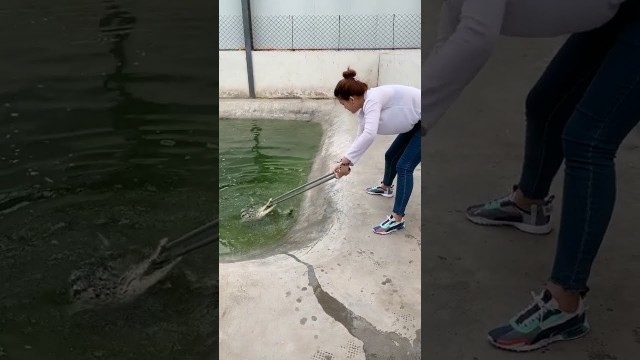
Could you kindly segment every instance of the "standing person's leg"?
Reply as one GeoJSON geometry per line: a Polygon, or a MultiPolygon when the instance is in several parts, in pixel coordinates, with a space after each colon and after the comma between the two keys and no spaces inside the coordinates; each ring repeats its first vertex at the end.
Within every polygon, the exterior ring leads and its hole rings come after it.
{"type": "Polygon", "coordinates": [[[550,281],[566,290],[578,292],[588,291],[587,282],[593,262],[606,232],[613,211],[616,194],[615,157],[621,143],[640,120],[640,10],[638,20],[623,32],[610,54],[567,126],[563,138],[566,161],[562,212],[556,257],[550,281]]]}
{"type": "Polygon", "coordinates": [[[393,213],[397,220],[401,221],[405,214],[405,210],[411,196],[414,184],[413,175],[415,169],[421,161],[421,132],[417,130],[414,130],[409,143],[403,154],[397,164],[398,181],[397,194],[394,204],[393,213]]]}
{"type": "Polygon", "coordinates": [[[374,232],[381,234],[387,234],[404,228],[404,220],[405,210],[412,192],[414,183],[413,174],[415,169],[421,161],[421,127],[419,123],[411,132],[407,133],[410,140],[398,161],[396,165],[397,177],[397,192],[391,217],[390,216],[378,226],[374,228],[374,232]]]}
{"type": "Polygon", "coordinates": [[[616,188],[614,159],[619,146],[631,130],[640,120],[640,9],[626,6],[625,10],[636,17],[628,20],[613,45],[610,51],[567,124],[563,136],[563,145],[566,161],[562,215],[555,259],[549,283],[544,291],[536,297],[534,303],[526,308],[507,325],[489,332],[490,341],[498,347],[514,350],[527,350],[536,349],[554,341],[571,339],[582,336],[589,330],[581,294],[588,290],[587,283],[593,263],[606,232],[614,207],[616,188]]]}
{"type": "Polygon", "coordinates": [[[552,197],[545,199],[549,194],[552,182],[564,158],[562,143],[562,132],[567,122],[607,54],[620,26],[618,21],[611,21],[599,29],[571,36],[559,50],[529,93],[526,100],[526,132],[524,158],[520,181],[509,195],[482,204],[470,206],[467,210],[467,218],[474,223],[482,225],[508,225],[531,234],[546,234],[552,230],[550,219],[552,197]]]}
{"type": "Polygon", "coordinates": [[[373,195],[381,195],[385,197],[393,197],[393,182],[397,175],[397,164],[410,141],[411,137],[409,133],[402,133],[404,134],[399,134],[389,147],[385,154],[385,163],[383,179],[380,185],[376,185],[365,189],[366,192],[373,195]]]}

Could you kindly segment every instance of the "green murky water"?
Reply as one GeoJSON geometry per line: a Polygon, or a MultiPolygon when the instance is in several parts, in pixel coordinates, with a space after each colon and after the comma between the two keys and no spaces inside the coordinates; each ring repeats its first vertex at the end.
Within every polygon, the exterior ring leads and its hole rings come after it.
{"type": "Polygon", "coordinates": [[[70,289],[79,284],[83,292],[107,276],[121,274],[150,255],[162,237],[175,238],[217,217],[218,154],[215,146],[218,136],[215,51],[209,42],[215,25],[214,2],[201,0],[175,2],[98,0],[29,1],[9,0],[0,3],[0,185],[0,359],[25,360],[217,359],[217,260],[213,246],[184,258],[163,278],[128,303],[107,303],[72,313],[75,304],[70,289]]]}
{"type": "Polygon", "coordinates": [[[242,209],[252,205],[264,205],[270,198],[274,198],[309,181],[309,173],[319,148],[322,132],[321,125],[314,122],[279,120],[230,120],[220,119],[220,209],[220,255],[245,253],[277,242],[294,223],[303,195],[297,196],[277,205],[276,210],[259,221],[253,222],[242,222],[240,215],[242,209]]]}

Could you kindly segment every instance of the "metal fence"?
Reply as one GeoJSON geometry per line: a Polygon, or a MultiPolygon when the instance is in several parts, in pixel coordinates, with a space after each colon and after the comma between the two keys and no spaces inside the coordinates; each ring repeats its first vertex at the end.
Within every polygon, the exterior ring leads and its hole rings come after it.
{"type": "MultiPolygon", "coordinates": [[[[416,49],[421,47],[421,14],[390,14],[386,15],[312,15],[268,16],[251,16],[253,50],[290,50],[331,49],[335,50],[368,49],[416,49]]],[[[245,48],[242,16],[227,15],[219,17],[219,50],[241,50],[245,48]]]]}

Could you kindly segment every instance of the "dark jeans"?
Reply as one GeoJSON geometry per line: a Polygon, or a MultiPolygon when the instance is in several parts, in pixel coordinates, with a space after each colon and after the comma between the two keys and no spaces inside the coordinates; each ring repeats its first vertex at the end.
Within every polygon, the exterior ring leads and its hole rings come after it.
{"type": "Polygon", "coordinates": [[[640,119],[640,20],[639,1],[629,0],[612,20],[598,29],[572,35],[558,52],[531,91],[526,101],[527,130],[524,163],[519,187],[526,197],[540,199],[548,195],[552,181],[564,159],[565,171],[562,213],[555,260],[550,280],[568,290],[586,291],[591,268],[610,221],[616,196],[616,183],[614,159],[620,144],[640,119]]]}
{"type": "Polygon", "coordinates": [[[405,210],[412,192],[414,183],[413,178],[413,174],[415,169],[421,161],[421,122],[419,122],[409,132],[398,135],[385,154],[385,168],[382,184],[390,186],[397,174],[397,179],[396,195],[393,209],[393,213],[403,216],[405,215],[405,210]]]}

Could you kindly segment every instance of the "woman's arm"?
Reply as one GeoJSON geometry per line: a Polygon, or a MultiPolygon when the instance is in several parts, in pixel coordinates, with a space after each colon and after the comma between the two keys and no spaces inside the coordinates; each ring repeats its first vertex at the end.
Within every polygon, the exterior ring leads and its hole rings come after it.
{"type": "Polygon", "coordinates": [[[424,64],[422,72],[422,106],[424,111],[422,116],[428,130],[445,114],[448,109],[457,99],[465,88],[473,79],[488,60],[500,35],[507,0],[446,0],[442,6],[440,20],[438,40],[434,48],[424,64]]]}
{"type": "Polygon", "coordinates": [[[377,134],[380,118],[381,108],[381,104],[375,101],[368,100],[363,108],[364,122],[363,130],[355,140],[347,152],[344,157],[348,159],[353,166],[357,162],[370,146],[373,142],[377,134]]]}

